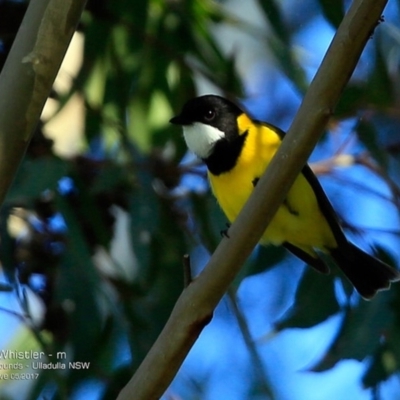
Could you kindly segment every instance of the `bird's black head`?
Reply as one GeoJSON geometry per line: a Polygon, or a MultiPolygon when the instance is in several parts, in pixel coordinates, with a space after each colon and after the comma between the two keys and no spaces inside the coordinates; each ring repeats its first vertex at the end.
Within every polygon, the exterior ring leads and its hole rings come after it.
{"type": "Polygon", "coordinates": [[[214,95],[204,95],[190,100],[185,104],[180,114],[174,117],[170,121],[171,123],[181,125],[190,125],[197,122],[212,126],[226,133],[236,129],[237,124],[236,119],[243,112],[240,108],[230,101],[222,97],[214,95]]]}
{"type": "Polygon", "coordinates": [[[239,136],[237,119],[243,112],[240,108],[230,101],[222,97],[214,95],[206,95],[189,100],[184,106],[180,114],[172,118],[170,122],[174,124],[182,125],[185,140],[189,149],[201,158],[205,160],[214,152],[217,144],[225,143],[227,145],[235,140],[239,136]]]}

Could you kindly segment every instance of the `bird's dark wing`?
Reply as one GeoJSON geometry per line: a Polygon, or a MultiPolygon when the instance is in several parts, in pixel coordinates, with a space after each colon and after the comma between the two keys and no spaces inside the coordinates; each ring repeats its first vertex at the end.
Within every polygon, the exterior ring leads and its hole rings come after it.
{"type": "Polygon", "coordinates": [[[339,246],[343,243],[343,244],[347,244],[347,240],[340,226],[339,221],[337,215],[317,178],[309,166],[307,164],[302,168],[302,173],[312,188],[315,194],[320,208],[328,223],[339,246]]]}

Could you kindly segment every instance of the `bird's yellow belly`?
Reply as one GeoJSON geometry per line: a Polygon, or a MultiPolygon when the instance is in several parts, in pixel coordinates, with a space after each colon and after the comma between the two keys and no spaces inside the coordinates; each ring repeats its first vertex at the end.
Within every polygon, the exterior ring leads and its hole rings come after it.
{"type": "MultiPolygon", "coordinates": [[[[314,247],[323,251],[329,248],[335,248],[337,245],[328,223],[320,210],[315,194],[303,175],[299,175],[289,192],[286,199],[291,206],[290,210],[286,205],[281,205],[261,238],[261,243],[278,245],[287,242],[300,248],[310,254],[315,256],[314,247]]],[[[252,185],[253,175],[248,173],[238,173],[230,172],[216,176],[209,174],[210,181],[214,195],[230,222],[234,221],[255,187],[252,185]]]]}

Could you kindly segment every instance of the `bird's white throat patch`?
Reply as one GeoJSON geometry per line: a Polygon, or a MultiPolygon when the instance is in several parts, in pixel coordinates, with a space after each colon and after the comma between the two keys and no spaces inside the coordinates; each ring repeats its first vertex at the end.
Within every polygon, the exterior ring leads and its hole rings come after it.
{"type": "Polygon", "coordinates": [[[191,125],[183,126],[183,130],[184,138],[189,149],[200,158],[207,158],[211,153],[214,146],[216,142],[225,136],[224,132],[212,126],[198,122],[196,122],[191,125]]]}

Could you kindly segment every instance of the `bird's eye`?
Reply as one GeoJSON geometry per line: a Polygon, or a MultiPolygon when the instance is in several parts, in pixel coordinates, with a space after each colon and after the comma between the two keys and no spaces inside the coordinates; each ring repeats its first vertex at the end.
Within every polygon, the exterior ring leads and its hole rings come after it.
{"type": "Polygon", "coordinates": [[[206,121],[212,121],[215,117],[216,114],[214,109],[209,109],[205,112],[204,117],[206,121]]]}

